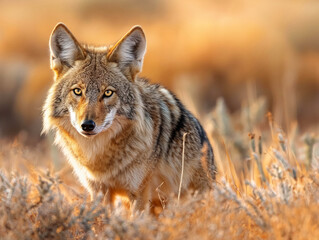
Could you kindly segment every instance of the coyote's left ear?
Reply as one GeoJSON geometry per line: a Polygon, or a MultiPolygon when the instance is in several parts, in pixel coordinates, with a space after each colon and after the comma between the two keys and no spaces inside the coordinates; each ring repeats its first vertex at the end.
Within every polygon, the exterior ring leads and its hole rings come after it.
{"type": "Polygon", "coordinates": [[[134,26],[129,32],[112,47],[107,55],[108,61],[118,63],[119,68],[121,69],[125,76],[129,78],[130,80],[134,81],[137,74],[142,71],[143,60],[146,50],[146,41],[144,33],[140,26],[134,26]]]}
{"type": "Polygon", "coordinates": [[[85,58],[85,52],[84,50],[75,38],[70,31],[63,23],[58,23],[55,27],[51,34],[49,44],[51,56],[51,69],[55,72],[57,76],[62,73],[67,71],[69,69],[74,65],[75,61],[80,60],[85,58]]]}

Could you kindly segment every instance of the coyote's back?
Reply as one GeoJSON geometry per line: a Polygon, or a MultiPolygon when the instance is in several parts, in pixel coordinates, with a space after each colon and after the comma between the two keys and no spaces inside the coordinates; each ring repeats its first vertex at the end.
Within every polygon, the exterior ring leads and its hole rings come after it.
{"type": "Polygon", "coordinates": [[[137,76],[141,70],[146,47],[146,42],[144,34],[141,28],[137,26],[131,29],[124,37],[111,47],[101,47],[97,48],[79,44],[69,30],[62,24],[57,24],[50,37],[51,67],[55,73],[55,81],[50,90],[44,106],[44,132],[56,130],[56,143],[62,148],[80,181],[93,196],[100,191],[104,193],[107,201],[112,202],[117,194],[128,196],[131,201],[136,200],[136,206],[141,210],[150,202],[155,204],[159,202],[157,188],[165,195],[177,194],[181,180],[182,164],[183,136],[186,132],[182,189],[182,193],[190,188],[202,192],[210,187],[216,171],[212,149],[205,132],[198,120],[186,109],[173,93],[159,85],[150,84],[148,81],[137,76]]]}

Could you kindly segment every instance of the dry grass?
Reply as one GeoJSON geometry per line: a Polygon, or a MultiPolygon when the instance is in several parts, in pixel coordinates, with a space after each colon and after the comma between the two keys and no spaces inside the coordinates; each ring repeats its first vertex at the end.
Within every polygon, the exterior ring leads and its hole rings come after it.
{"type": "Polygon", "coordinates": [[[2,142],[0,156],[0,231],[1,239],[176,239],[319,239],[319,210],[318,206],[319,192],[318,153],[318,139],[313,135],[309,134],[302,137],[293,130],[287,136],[274,122],[270,113],[266,119],[263,101],[259,100],[249,111],[245,107],[240,113],[247,116],[239,121],[237,115],[231,116],[222,100],[220,100],[213,112],[208,116],[206,126],[212,137],[219,173],[213,190],[202,196],[189,196],[181,202],[176,199],[168,203],[157,219],[146,211],[141,213],[127,211],[118,200],[118,206],[112,211],[98,200],[91,202],[87,200],[87,195],[72,174],[68,166],[57,167],[51,166],[50,158],[56,150],[43,143],[34,148],[22,146],[17,141],[10,144],[2,142]],[[249,129],[255,132],[248,135],[245,129],[249,129]]]}

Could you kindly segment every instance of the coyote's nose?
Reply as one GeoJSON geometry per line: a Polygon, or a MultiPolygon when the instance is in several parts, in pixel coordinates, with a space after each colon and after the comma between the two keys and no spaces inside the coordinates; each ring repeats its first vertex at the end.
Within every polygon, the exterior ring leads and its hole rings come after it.
{"type": "Polygon", "coordinates": [[[83,131],[88,132],[92,131],[95,127],[95,122],[92,120],[85,120],[82,124],[81,126],[83,130],[83,131]]]}

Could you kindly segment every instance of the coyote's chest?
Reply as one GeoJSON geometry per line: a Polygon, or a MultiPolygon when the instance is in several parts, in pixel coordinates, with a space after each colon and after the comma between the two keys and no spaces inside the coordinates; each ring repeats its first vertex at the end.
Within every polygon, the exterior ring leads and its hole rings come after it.
{"type": "Polygon", "coordinates": [[[73,134],[66,131],[60,131],[61,145],[64,145],[66,153],[73,167],[79,166],[86,170],[89,178],[99,180],[101,177],[106,178],[114,178],[121,173],[125,172],[131,165],[136,164],[149,156],[151,152],[148,145],[142,137],[134,137],[134,132],[129,129],[125,129],[125,131],[121,133],[117,132],[116,137],[110,138],[115,133],[113,128],[110,132],[99,135],[92,139],[86,139],[80,136],[78,138],[76,133],[73,134]]]}

